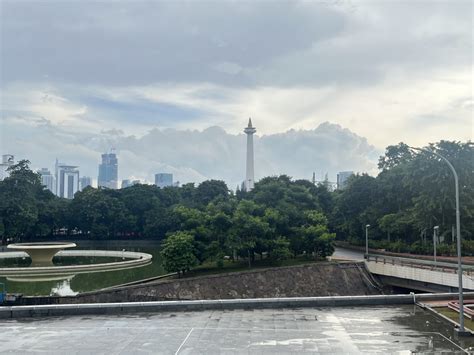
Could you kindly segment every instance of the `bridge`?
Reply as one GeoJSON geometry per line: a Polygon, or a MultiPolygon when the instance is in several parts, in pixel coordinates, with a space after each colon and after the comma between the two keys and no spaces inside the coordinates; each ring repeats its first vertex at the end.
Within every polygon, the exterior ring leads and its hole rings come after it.
{"type": "MultiPolygon", "coordinates": [[[[390,256],[378,254],[368,254],[365,259],[365,263],[368,270],[371,274],[376,276],[385,285],[393,286],[425,292],[458,292],[458,283],[457,264],[448,262],[435,262],[431,260],[424,260],[412,258],[390,256]]],[[[463,290],[474,290],[474,265],[463,265],[463,290]]],[[[333,257],[338,258],[345,258],[355,260],[363,260],[365,255],[361,252],[337,248],[336,252],[333,257]]]]}

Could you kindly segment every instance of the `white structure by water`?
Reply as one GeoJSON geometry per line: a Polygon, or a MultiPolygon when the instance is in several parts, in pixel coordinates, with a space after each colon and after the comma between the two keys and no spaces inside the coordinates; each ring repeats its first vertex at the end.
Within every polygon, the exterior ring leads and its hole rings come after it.
{"type": "Polygon", "coordinates": [[[253,139],[253,135],[256,131],[256,128],[252,126],[251,118],[249,118],[248,126],[243,130],[247,136],[247,145],[246,168],[246,179],[244,185],[247,192],[253,189],[255,180],[254,179],[254,160],[253,139]]]}

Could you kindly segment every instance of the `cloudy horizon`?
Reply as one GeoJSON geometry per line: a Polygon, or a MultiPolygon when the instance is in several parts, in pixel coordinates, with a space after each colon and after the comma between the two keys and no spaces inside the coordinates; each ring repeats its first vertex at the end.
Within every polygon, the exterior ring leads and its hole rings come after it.
{"type": "Polygon", "coordinates": [[[68,163],[81,165],[81,174],[95,177],[101,152],[115,146],[120,152],[120,178],[137,177],[150,180],[150,168],[171,170],[182,182],[221,177],[231,186],[243,178],[244,145],[237,142],[248,117],[252,117],[258,130],[256,143],[257,177],[277,173],[310,178],[312,171],[334,173],[337,169],[376,172],[376,159],[386,146],[404,142],[420,147],[442,139],[470,141],[474,135],[472,86],[473,6],[472,1],[360,1],[344,0],[255,2],[215,1],[179,2],[153,1],[21,1],[1,0],[0,5],[1,92],[0,153],[29,158],[35,167],[41,167],[57,156],[68,163]],[[158,156],[157,149],[169,149],[166,157],[158,156]],[[233,165],[224,160],[217,170],[219,159],[234,159],[233,165]],[[340,150],[336,144],[345,141],[350,142],[340,150]],[[194,141],[207,149],[190,145],[194,141]],[[213,153],[211,143],[221,152],[213,153]],[[219,126],[226,132],[209,128],[219,126]]]}

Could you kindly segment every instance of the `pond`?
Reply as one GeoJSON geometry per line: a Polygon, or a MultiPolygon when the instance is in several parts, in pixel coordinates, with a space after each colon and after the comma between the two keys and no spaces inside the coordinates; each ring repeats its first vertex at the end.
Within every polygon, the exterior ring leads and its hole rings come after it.
{"type": "MultiPolygon", "coordinates": [[[[96,290],[165,274],[165,272],[161,265],[160,248],[160,243],[157,241],[143,240],[133,240],[83,241],[75,241],[78,247],[73,250],[122,250],[147,253],[153,256],[151,264],[134,268],[121,270],[79,274],[60,277],[51,277],[32,279],[33,278],[23,279],[8,277],[0,277],[0,283],[4,283],[8,293],[20,293],[24,295],[33,296],[59,295],[61,296],[74,295],[78,293],[96,290]]],[[[66,265],[77,262],[80,263],[94,263],[107,261],[108,262],[116,261],[112,258],[101,258],[99,257],[82,259],[55,257],[53,261],[55,265],[66,265]]],[[[27,266],[29,263],[29,257],[24,260],[20,260],[12,261],[4,260],[1,267],[10,266],[14,263],[20,266],[27,266]]]]}

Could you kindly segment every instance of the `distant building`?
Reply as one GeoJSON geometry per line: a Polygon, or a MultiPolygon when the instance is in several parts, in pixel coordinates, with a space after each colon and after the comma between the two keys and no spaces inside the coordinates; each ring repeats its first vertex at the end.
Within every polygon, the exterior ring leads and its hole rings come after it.
{"type": "Polygon", "coordinates": [[[74,194],[79,191],[79,171],[77,166],[73,166],[60,163],[56,160],[55,170],[56,184],[56,195],[60,197],[70,199],[74,198],[74,194]]]}
{"type": "Polygon", "coordinates": [[[79,179],[79,190],[81,191],[87,187],[88,186],[92,186],[92,181],[91,177],[84,176],[79,179]]]}
{"type": "Polygon", "coordinates": [[[99,166],[98,185],[100,187],[104,187],[114,189],[118,189],[118,161],[117,157],[115,153],[106,153],[102,155],[102,162],[99,166]]]}
{"type": "Polygon", "coordinates": [[[130,187],[134,185],[140,184],[140,180],[136,180],[124,179],[126,180],[122,180],[121,186],[122,190],[124,188],[130,187]]]}
{"type": "Polygon", "coordinates": [[[2,161],[0,165],[0,181],[4,179],[9,176],[9,173],[7,171],[8,168],[14,164],[14,156],[9,154],[5,154],[7,155],[2,155],[2,161]]]}
{"type": "Polygon", "coordinates": [[[45,168],[43,168],[38,171],[41,177],[41,184],[44,186],[53,193],[55,193],[55,178],[52,174],[49,169],[45,168]]]}
{"type": "Polygon", "coordinates": [[[155,174],[155,185],[159,187],[160,188],[171,186],[173,186],[173,174],[169,173],[157,173],[159,174],[155,174]]]}
{"type": "Polygon", "coordinates": [[[342,171],[344,172],[339,172],[337,175],[337,189],[340,190],[344,189],[347,185],[347,181],[350,176],[354,175],[353,171],[342,171]]]}

